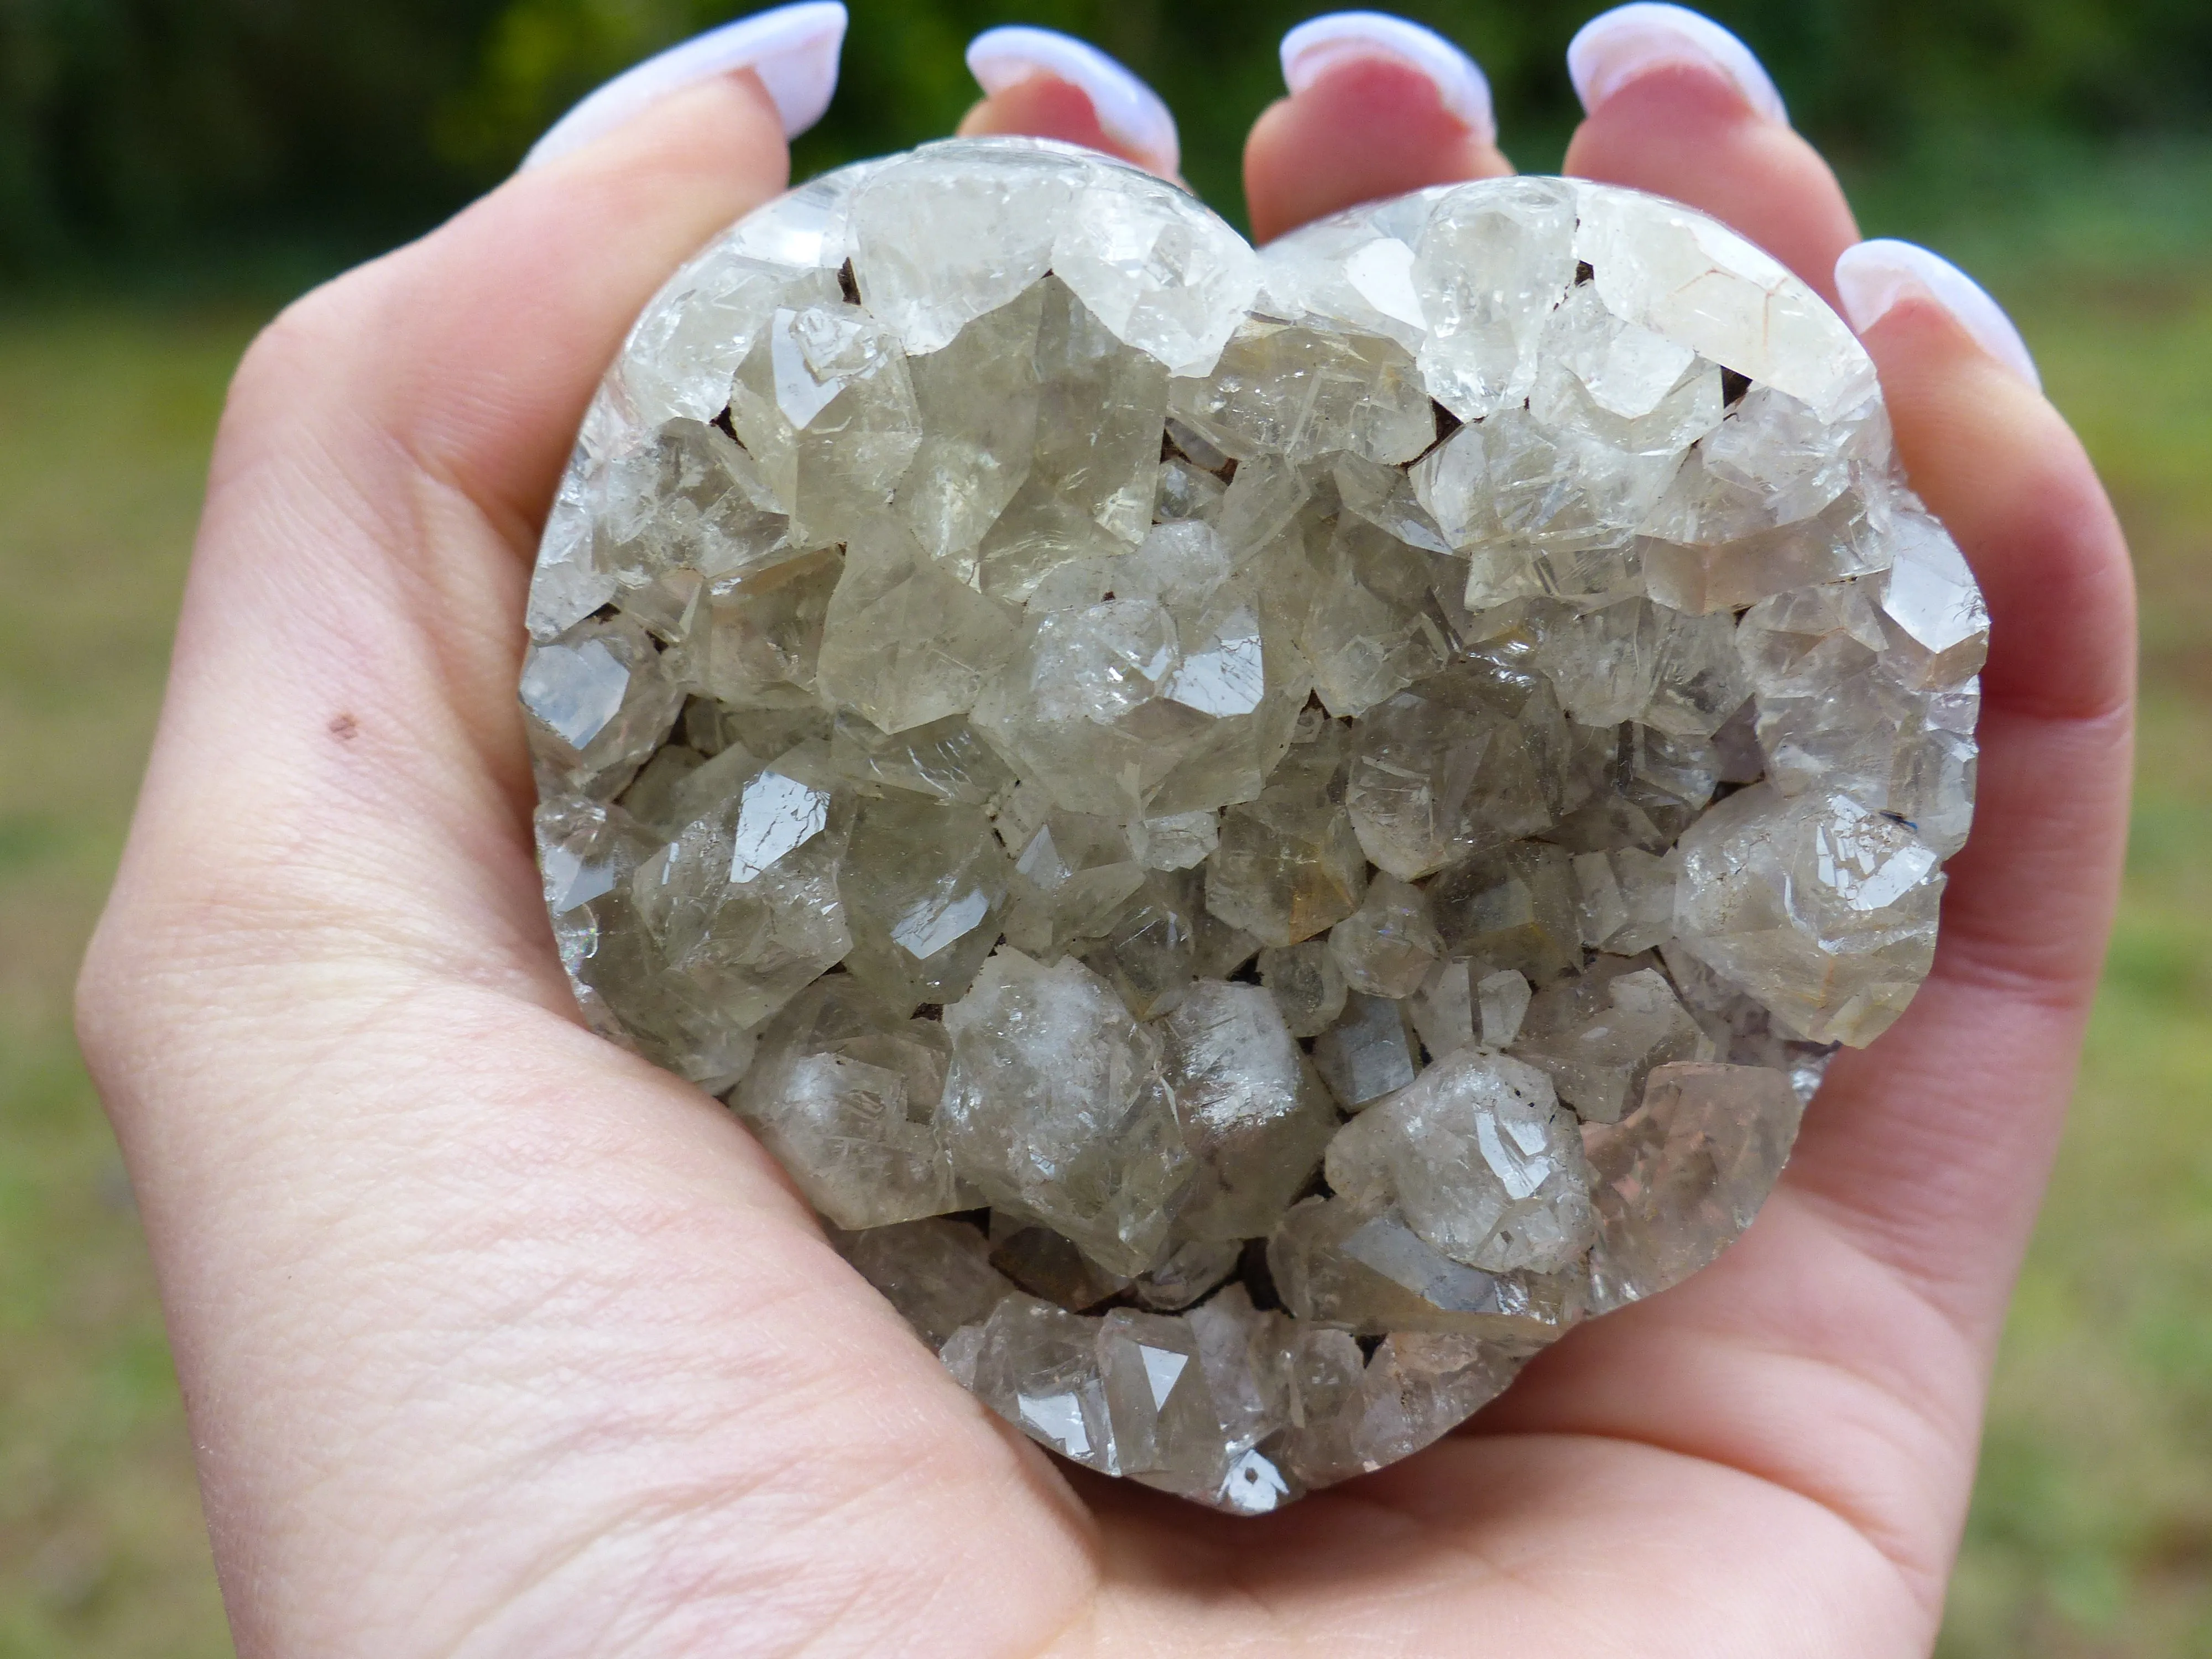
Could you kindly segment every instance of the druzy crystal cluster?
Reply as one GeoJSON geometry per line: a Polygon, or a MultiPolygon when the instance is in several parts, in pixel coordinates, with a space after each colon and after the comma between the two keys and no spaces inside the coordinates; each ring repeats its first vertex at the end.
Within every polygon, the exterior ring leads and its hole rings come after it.
{"type": "Polygon", "coordinates": [[[1967,834],[1984,611],[1956,547],[1902,483],[1869,362],[1838,319],[1771,259],[1697,213],[1620,189],[1537,178],[1439,188],[1323,222],[1258,252],[1181,191],[1102,158],[1044,143],[958,141],[832,174],[758,211],[701,254],[647,310],[590,414],[544,539],[525,675],[548,908],[581,1006],[596,1029],[726,1098],[786,1167],[846,1255],[983,1401],[1064,1456],[1226,1509],[1253,1513],[1412,1453],[1468,1416],[1576,1322],[1678,1283],[1741,1233],[1775,1182],[1827,1054],[1891,1024],[1929,968],[1944,863],[1967,834]]]}

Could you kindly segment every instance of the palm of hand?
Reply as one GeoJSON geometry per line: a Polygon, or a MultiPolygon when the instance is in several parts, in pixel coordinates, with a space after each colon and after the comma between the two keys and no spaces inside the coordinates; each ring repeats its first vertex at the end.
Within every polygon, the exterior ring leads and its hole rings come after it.
{"type": "MultiPolygon", "coordinates": [[[[1116,1652],[1913,1653],[1930,1639],[1965,1499],[1989,1354],[2056,1132],[2111,905],[2124,797],[2130,624],[2124,556],[2094,477],[2056,415],[1931,303],[1903,303],[1869,332],[1914,480],[1976,562],[1995,614],[1978,839],[1955,866],[1936,978],[1894,1032],[1833,1068],[1785,1183],[1745,1242],[1687,1286],[1579,1330],[1467,1431],[1406,1464],[1251,1522],[1056,1468],[964,1395],[833,1254],[764,1154],[720,1108],[580,1031],[549,945],[527,840],[530,786],[512,691],[527,556],[575,419],[629,316],[688,250],[781,183],[782,145],[758,88],[741,80],[698,88],[298,307],[254,350],[227,416],[162,735],[117,898],[87,973],[85,1032],[137,1179],[171,1312],[234,1620],[246,1653],[1116,1652]]],[[[1820,286],[1854,233],[1832,177],[1800,140],[1688,70],[1632,84],[1584,125],[1569,167],[1705,205],[1820,286]]],[[[1504,167],[1373,63],[1269,112],[1249,159],[1255,222],[1272,231],[1366,196],[1504,167]]],[[[1007,94],[970,124],[1097,141],[1078,112],[1007,94]]]]}

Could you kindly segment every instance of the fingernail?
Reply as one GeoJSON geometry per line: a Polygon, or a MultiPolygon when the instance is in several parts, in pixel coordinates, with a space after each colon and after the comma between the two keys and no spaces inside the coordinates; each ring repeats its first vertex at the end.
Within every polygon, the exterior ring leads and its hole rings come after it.
{"type": "Polygon", "coordinates": [[[1786,125],[1789,116],[1780,94],[1755,54],[1735,35],[1711,19],[1680,6],[1641,0],[1604,13],[1585,24],[1568,46],[1567,61],[1571,79],[1587,114],[1594,112],[1627,84],[1657,69],[1692,65],[1717,71],[1734,84],[1754,112],[1786,125]]]}
{"type": "Polygon", "coordinates": [[[1087,43],[1058,32],[1032,27],[1008,26],[988,30],[971,41],[965,58],[969,70],[986,94],[996,94],[1039,73],[1049,74],[1075,87],[1088,97],[1104,134],[1160,172],[1172,175],[1181,165],[1176,124],[1166,106],[1152,89],[1122,64],[1087,43]]]}
{"type": "Polygon", "coordinates": [[[1926,248],[1899,240],[1883,239],[1861,242],[1841,255],[1834,273],[1844,313],[1856,332],[1863,335],[1905,298],[1929,298],[1942,307],[1987,351],[2039,392],[2042,385],[2038,367],[2017,328],[1996,301],[1960,268],[1926,248]]]}
{"type": "Polygon", "coordinates": [[[520,165],[524,172],[567,155],[625,124],[655,102],[718,76],[750,70],[757,75],[776,108],[788,138],[812,127],[825,112],[836,84],[848,14],[838,0],[806,0],[742,19],[683,43],[628,70],[583,100],[539,140],[520,165]]]}
{"type": "Polygon", "coordinates": [[[1434,85],[1445,108],[1460,119],[1483,143],[1495,143],[1497,134],[1491,90],[1483,71],[1468,54],[1439,33],[1403,18],[1378,12],[1355,11],[1317,17],[1291,30],[1280,44],[1283,77],[1292,95],[1304,91],[1338,63],[1383,55],[1412,65],[1434,85]]]}

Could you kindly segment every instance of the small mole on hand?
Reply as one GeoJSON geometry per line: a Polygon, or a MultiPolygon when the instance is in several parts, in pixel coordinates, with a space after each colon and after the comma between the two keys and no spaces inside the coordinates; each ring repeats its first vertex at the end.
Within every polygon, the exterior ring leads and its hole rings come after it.
{"type": "Polygon", "coordinates": [[[329,721],[327,729],[332,736],[341,742],[350,742],[359,734],[359,722],[350,713],[342,713],[329,721]]]}

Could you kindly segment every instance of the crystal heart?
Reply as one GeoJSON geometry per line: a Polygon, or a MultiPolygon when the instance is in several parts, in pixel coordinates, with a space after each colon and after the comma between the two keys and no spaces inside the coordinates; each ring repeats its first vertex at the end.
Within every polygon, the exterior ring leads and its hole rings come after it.
{"type": "Polygon", "coordinates": [[[1468,1416],[1576,1322],[1680,1282],[1741,1233],[1775,1182],[1832,1046],[1869,1042],[1900,1013],[1930,965],[1943,864],[1967,833],[1984,612],[1960,554],[1901,480],[1869,358],[1809,289],[1714,221],[1627,190],[1542,178],[1441,187],[1322,222],[1258,252],[1174,187],[1085,152],[1020,141],[964,141],[844,170],[763,207],[697,257],[646,310],[592,410],[544,537],[525,677],[547,903],[580,1005],[595,1029],[729,1099],[831,1226],[839,1247],[970,1389],[1031,1437],[1077,1462],[1247,1513],[1411,1454],[1468,1416]]]}

